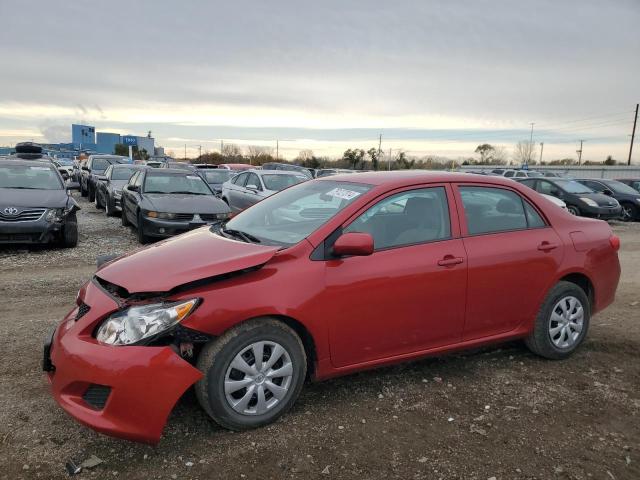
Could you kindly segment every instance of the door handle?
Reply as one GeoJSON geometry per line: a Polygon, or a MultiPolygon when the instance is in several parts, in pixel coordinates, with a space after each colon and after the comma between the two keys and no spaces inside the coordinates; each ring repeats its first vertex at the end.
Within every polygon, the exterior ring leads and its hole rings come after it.
{"type": "Polygon", "coordinates": [[[455,257],[451,255],[447,255],[437,262],[439,266],[452,266],[463,263],[464,259],[461,257],[455,257]]]}
{"type": "Polygon", "coordinates": [[[539,245],[538,245],[537,249],[544,252],[547,252],[552,250],[558,248],[557,244],[550,243],[546,241],[544,241],[539,245]]]}

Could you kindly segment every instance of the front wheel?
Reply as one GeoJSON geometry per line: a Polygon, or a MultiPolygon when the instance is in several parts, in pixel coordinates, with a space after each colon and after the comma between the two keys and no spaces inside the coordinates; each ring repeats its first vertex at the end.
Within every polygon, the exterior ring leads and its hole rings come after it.
{"type": "Polygon", "coordinates": [[[110,195],[107,195],[105,203],[105,212],[108,217],[116,216],[115,215],[115,209],[113,205],[113,201],[111,199],[110,195]]]}
{"type": "Polygon", "coordinates": [[[587,296],[583,289],[571,282],[560,281],[548,293],[536,318],[534,329],[526,341],[527,346],[535,353],[543,357],[551,359],[563,359],[571,355],[583,341],[587,333],[590,321],[590,304],[587,296]]]}
{"type": "Polygon", "coordinates": [[[78,233],[77,218],[74,212],[67,217],[66,221],[61,230],[60,245],[65,248],[73,248],[77,246],[78,240],[78,233]]]}
{"type": "Polygon", "coordinates": [[[219,425],[232,430],[244,430],[258,427],[271,423],[291,408],[300,393],[306,375],[307,359],[301,340],[293,330],[282,322],[268,318],[248,321],[236,327],[205,346],[198,357],[197,366],[205,375],[196,385],[196,395],[202,407],[219,425]]]}
{"type": "Polygon", "coordinates": [[[142,214],[138,212],[137,223],[137,234],[138,240],[140,244],[145,244],[149,242],[149,238],[144,232],[143,226],[144,227],[142,214]]]}
{"type": "Polygon", "coordinates": [[[95,196],[95,205],[96,209],[100,209],[104,208],[104,207],[100,199],[100,192],[98,191],[96,191],[95,196]]]}
{"type": "Polygon", "coordinates": [[[87,186],[88,198],[88,200],[91,202],[95,201],[96,191],[95,193],[95,188],[93,188],[89,183],[87,186]]]}
{"type": "Polygon", "coordinates": [[[569,212],[570,213],[575,216],[581,216],[581,212],[580,212],[579,208],[573,205],[567,205],[567,209],[569,212]]]}

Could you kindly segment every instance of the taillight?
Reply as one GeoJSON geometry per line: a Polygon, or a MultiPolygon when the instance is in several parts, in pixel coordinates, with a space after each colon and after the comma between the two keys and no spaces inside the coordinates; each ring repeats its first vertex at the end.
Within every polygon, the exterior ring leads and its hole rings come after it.
{"type": "Polygon", "coordinates": [[[615,251],[618,251],[620,247],[620,238],[617,236],[612,234],[609,238],[609,240],[610,244],[615,251]]]}

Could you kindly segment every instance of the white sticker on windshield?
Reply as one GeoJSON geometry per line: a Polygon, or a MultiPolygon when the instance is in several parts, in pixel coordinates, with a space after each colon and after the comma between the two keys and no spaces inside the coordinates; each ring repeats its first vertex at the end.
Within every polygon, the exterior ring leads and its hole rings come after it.
{"type": "Polygon", "coordinates": [[[198,176],[192,176],[188,175],[185,177],[191,180],[198,180],[201,178],[198,176]]]}
{"type": "Polygon", "coordinates": [[[327,193],[327,195],[346,200],[350,200],[360,195],[360,192],[358,192],[341,188],[335,188],[327,193]]]}
{"type": "Polygon", "coordinates": [[[38,170],[49,171],[50,169],[49,167],[31,166],[32,167],[28,167],[32,170],[38,170]]]}

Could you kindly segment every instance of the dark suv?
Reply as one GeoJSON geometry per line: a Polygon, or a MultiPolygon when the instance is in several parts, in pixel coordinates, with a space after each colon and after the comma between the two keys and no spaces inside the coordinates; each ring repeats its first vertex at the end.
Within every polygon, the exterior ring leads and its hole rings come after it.
{"type": "Polygon", "coordinates": [[[81,172],[79,181],[81,194],[83,196],[88,197],[89,201],[95,201],[95,196],[97,177],[102,176],[108,167],[113,164],[130,163],[128,158],[114,155],[91,155],[86,162],[81,168],[81,172]]]}

